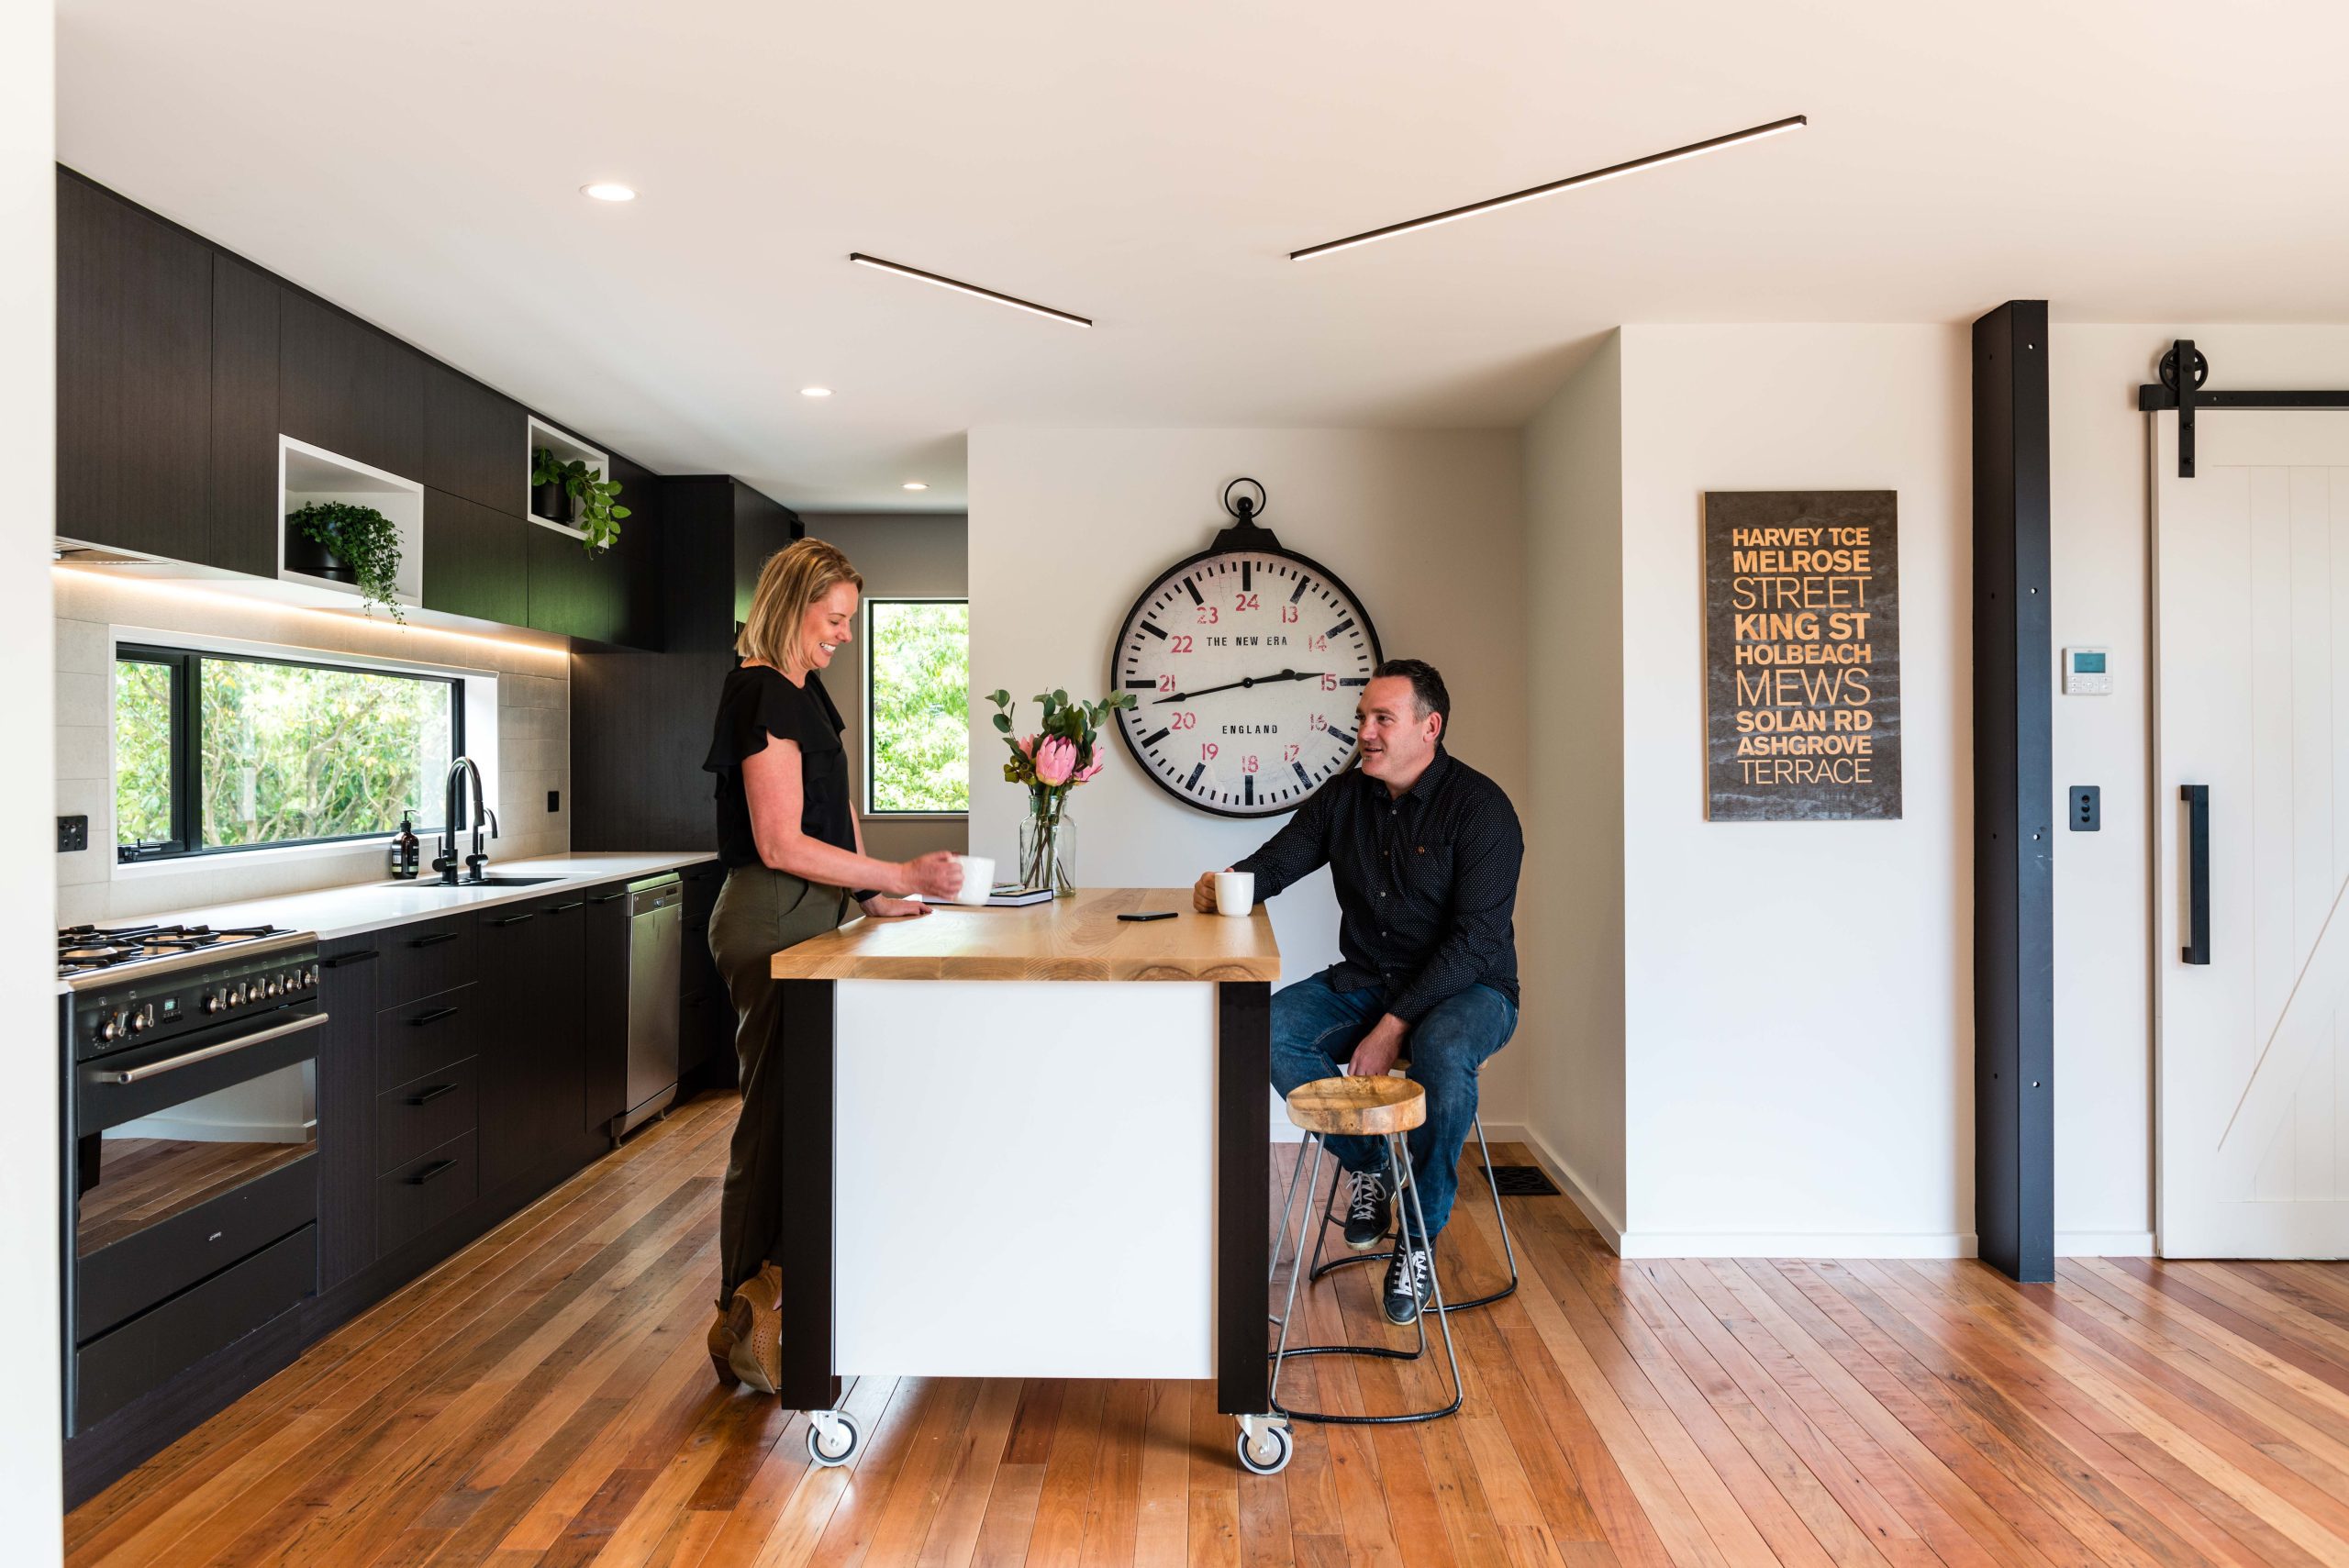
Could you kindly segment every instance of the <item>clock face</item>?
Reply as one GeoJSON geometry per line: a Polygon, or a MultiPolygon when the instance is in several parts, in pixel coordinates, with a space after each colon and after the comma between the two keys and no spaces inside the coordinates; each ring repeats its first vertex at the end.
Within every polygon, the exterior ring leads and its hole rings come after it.
{"type": "Polygon", "coordinates": [[[1138,706],[1117,716],[1129,749],[1152,781],[1189,804],[1224,816],[1254,817],[1290,812],[1350,764],[1355,751],[1355,706],[1380,656],[1371,620],[1341,583],[1317,563],[1276,549],[1251,549],[1205,554],[1174,566],[1143,593],[1119,631],[1112,658],[1112,689],[1133,694],[1138,706]]]}

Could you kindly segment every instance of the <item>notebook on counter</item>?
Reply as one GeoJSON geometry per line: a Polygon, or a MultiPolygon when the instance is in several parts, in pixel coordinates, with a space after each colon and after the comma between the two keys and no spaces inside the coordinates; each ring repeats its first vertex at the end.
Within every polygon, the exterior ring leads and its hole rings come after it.
{"type": "Polygon", "coordinates": [[[994,884],[986,906],[993,907],[1019,907],[1049,902],[1054,895],[1049,887],[1029,887],[1008,883],[994,884]]]}

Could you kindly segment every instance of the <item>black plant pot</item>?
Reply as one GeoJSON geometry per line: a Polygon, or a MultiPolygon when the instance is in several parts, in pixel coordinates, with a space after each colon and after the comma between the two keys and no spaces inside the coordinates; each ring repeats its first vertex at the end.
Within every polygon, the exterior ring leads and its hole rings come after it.
{"type": "Polygon", "coordinates": [[[553,481],[534,487],[531,493],[531,509],[534,515],[548,521],[567,524],[572,520],[573,505],[572,497],[560,481],[553,481]]]}
{"type": "Polygon", "coordinates": [[[284,563],[287,569],[337,583],[357,584],[356,571],[327,547],[298,527],[288,525],[284,546],[284,563]]]}

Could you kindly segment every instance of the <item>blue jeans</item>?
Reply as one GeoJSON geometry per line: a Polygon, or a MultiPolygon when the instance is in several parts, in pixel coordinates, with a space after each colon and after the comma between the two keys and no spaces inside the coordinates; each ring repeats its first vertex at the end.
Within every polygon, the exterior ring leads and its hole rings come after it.
{"type": "MultiPolygon", "coordinates": [[[[1409,1079],[1420,1084],[1427,1099],[1426,1121],[1407,1135],[1407,1146],[1430,1237],[1442,1233],[1456,1194],[1458,1161],[1476,1111],[1478,1068],[1511,1039],[1520,1013],[1516,1004],[1494,987],[1476,984],[1428,1011],[1405,1036],[1409,1079]]],[[[1281,989],[1272,997],[1270,1062],[1273,1084],[1284,1096],[1307,1082],[1336,1076],[1343,1070],[1356,1046],[1386,1012],[1386,992],[1379,986],[1340,992],[1321,974],[1281,989]]],[[[1334,1135],[1326,1140],[1331,1154],[1347,1172],[1382,1170],[1386,1163],[1384,1139],[1334,1135]]]]}

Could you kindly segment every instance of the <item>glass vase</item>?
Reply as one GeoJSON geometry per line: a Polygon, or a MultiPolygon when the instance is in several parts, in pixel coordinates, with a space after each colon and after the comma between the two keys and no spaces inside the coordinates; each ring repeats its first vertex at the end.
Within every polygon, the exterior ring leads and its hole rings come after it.
{"type": "Polygon", "coordinates": [[[1025,887],[1050,887],[1056,897],[1070,896],[1075,890],[1073,848],[1073,823],[1063,795],[1041,790],[1031,792],[1030,810],[1021,823],[1019,838],[1019,884],[1025,887]]]}

